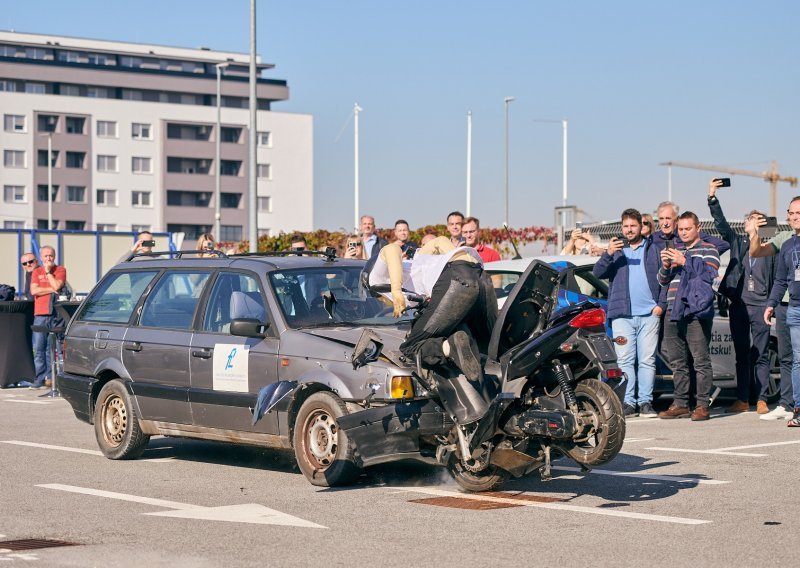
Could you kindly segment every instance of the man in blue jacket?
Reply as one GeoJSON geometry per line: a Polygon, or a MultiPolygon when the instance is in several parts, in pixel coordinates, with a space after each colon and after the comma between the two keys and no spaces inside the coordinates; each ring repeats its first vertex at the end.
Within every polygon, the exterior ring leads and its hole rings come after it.
{"type": "Polygon", "coordinates": [[[626,208],[621,217],[622,238],[615,237],[610,240],[608,247],[593,268],[594,275],[609,280],[608,317],[611,323],[619,366],[627,374],[628,380],[624,402],[624,412],[626,416],[657,417],[652,405],[652,395],[655,378],[655,363],[659,332],[659,320],[666,307],[665,301],[660,305],[661,288],[657,276],[661,260],[651,241],[642,237],[642,217],[639,211],[626,208]],[[638,356],[638,373],[635,363],[638,356]],[[635,392],[638,383],[638,398],[635,392]]]}

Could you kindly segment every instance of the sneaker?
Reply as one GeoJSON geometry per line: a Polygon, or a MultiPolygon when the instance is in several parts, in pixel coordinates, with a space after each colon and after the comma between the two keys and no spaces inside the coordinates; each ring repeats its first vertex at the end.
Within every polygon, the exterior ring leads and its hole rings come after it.
{"type": "Polygon", "coordinates": [[[44,385],[44,381],[35,381],[27,388],[32,389],[39,389],[43,387],[44,385]]]}
{"type": "Polygon", "coordinates": [[[673,404],[665,411],[658,413],[658,417],[662,419],[688,418],[691,414],[689,408],[684,406],[677,406],[673,404]]]}
{"type": "Polygon", "coordinates": [[[22,380],[17,383],[17,388],[29,388],[33,387],[33,383],[29,381],[25,380],[22,380]]]}
{"type": "Polygon", "coordinates": [[[757,403],[757,414],[762,415],[769,413],[769,409],[766,401],[760,400],[757,403]]]}
{"type": "Polygon", "coordinates": [[[651,403],[646,402],[639,405],[639,417],[654,418],[658,416],[651,403]]]}
{"type": "Polygon", "coordinates": [[[710,414],[708,406],[697,406],[694,411],[691,415],[691,421],[704,421],[710,419],[710,414]]]}
{"type": "Polygon", "coordinates": [[[792,418],[788,419],[787,426],[790,427],[800,427],[800,407],[796,407],[793,414],[792,418]]]}
{"type": "Polygon", "coordinates": [[[730,406],[724,411],[727,413],[738,413],[747,412],[750,410],[750,406],[748,402],[740,400],[737,400],[730,406]]]}
{"type": "Polygon", "coordinates": [[[778,405],[774,410],[770,411],[758,417],[763,420],[784,420],[792,417],[793,413],[789,410],[781,405],[778,405]]]}
{"type": "Polygon", "coordinates": [[[450,350],[449,358],[462,372],[468,380],[477,381],[482,380],[482,375],[479,352],[477,346],[471,338],[466,332],[458,330],[446,340],[449,344],[450,350]]]}
{"type": "Polygon", "coordinates": [[[624,402],[623,406],[624,416],[627,417],[632,417],[639,416],[639,413],[637,411],[635,406],[624,402]]]}

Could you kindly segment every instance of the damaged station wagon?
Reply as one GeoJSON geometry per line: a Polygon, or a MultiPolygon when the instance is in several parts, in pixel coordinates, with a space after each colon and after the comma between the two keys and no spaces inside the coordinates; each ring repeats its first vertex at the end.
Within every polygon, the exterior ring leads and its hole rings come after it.
{"type": "Polygon", "coordinates": [[[520,476],[537,470],[548,477],[551,459],[566,454],[585,469],[612,460],[623,444],[625,425],[618,393],[624,391],[624,380],[604,328],[604,312],[589,302],[553,314],[557,296],[557,272],[537,261],[521,276],[501,311],[485,358],[486,378],[481,384],[471,383],[461,373],[432,372],[405,358],[398,350],[423,302],[399,319],[393,316],[391,303],[363,288],[363,261],[339,259],[330,251],[285,254],[157,253],[141,254],[112,268],[94,288],[68,325],[59,388],[79,419],[93,424],[100,449],[111,460],[140,457],[152,435],[186,437],[294,450],[299,469],[314,485],[329,486],[351,483],[365,466],[403,459],[418,459],[445,466],[463,488],[475,491],[492,489],[511,475],[520,476]]]}

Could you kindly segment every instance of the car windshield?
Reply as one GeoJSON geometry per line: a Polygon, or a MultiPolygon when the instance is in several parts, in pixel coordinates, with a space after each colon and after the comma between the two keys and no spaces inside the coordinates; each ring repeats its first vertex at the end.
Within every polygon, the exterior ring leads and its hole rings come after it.
{"type": "Polygon", "coordinates": [[[360,284],[361,267],[320,267],[285,270],[270,273],[270,280],[287,324],[293,328],[336,326],[355,326],[366,325],[371,326],[392,325],[411,321],[411,314],[407,313],[399,319],[393,316],[391,302],[384,297],[376,298],[367,293],[360,284]]]}

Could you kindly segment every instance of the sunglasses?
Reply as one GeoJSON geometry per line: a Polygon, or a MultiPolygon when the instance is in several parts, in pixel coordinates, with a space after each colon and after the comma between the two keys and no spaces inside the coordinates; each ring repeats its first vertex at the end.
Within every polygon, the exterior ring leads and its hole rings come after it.
{"type": "Polygon", "coordinates": [[[21,265],[24,266],[34,265],[36,262],[36,260],[30,260],[28,261],[21,261],[21,265]]]}
{"type": "Polygon", "coordinates": [[[650,226],[652,222],[644,220],[646,221],[643,221],[643,225],[645,225],[650,226]]]}

